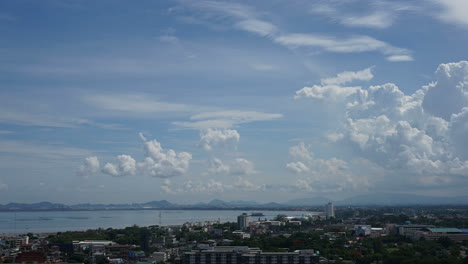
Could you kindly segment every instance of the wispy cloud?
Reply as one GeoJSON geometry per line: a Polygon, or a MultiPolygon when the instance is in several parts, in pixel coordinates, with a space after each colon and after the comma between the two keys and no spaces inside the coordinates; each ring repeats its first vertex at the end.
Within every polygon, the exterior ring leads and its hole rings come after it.
{"type": "Polygon", "coordinates": [[[374,1],[339,1],[323,2],[316,4],[314,4],[310,10],[310,13],[322,15],[329,17],[332,21],[336,21],[344,26],[351,27],[361,27],[379,29],[384,29],[392,26],[397,20],[401,13],[406,12],[415,11],[419,9],[411,3],[394,1],[372,0],[374,1]],[[359,8],[359,12],[353,11],[354,10],[353,6],[368,7],[366,8],[359,8]]]}
{"type": "Polygon", "coordinates": [[[243,30],[247,31],[263,36],[273,35],[277,30],[276,26],[268,22],[256,19],[249,19],[247,20],[243,20],[235,24],[235,27],[240,29],[243,30]]]}
{"type": "Polygon", "coordinates": [[[302,47],[312,47],[319,48],[328,52],[345,53],[379,52],[390,57],[386,57],[389,59],[396,55],[400,56],[404,55],[410,58],[411,51],[407,49],[395,47],[383,41],[378,40],[369,36],[361,35],[355,35],[344,37],[338,37],[329,35],[309,34],[302,34],[296,33],[294,34],[288,34],[277,37],[274,41],[282,45],[293,48],[302,47]]]}
{"type": "MultiPolygon", "coordinates": [[[[353,35],[341,37],[330,35],[322,35],[314,33],[303,33],[305,34],[283,32],[279,27],[272,23],[260,18],[259,13],[252,7],[235,3],[204,1],[199,2],[182,2],[188,7],[206,12],[205,19],[216,21],[223,18],[235,28],[256,34],[260,36],[270,38],[277,43],[289,47],[316,47],[328,52],[345,53],[379,52],[387,56],[387,60],[392,61],[408,61],[412,59],[410,50],[396,47],[390,44],[366,35],[353,35]]],[[[377,13],[361,17],[346,16],[342,21],[348,25],[364,25],[384,28],[391,24],[389,17],[394,13],[390,12],[384,12],[385,8],[381,8],[377,13]]],[[[317,12],[328,14],[334,14],[338,12],[332,6],[322,6],[314,9],[317,12]]],[[[404,10],[404,7],[398,7],[394,5],[391,10],[404,10]]]]}
{"type": "Polygon", "coordinates": [[[132,113],[157,113],[180,112],[191,112],[207,110],[210,107],[204,107],[192,105],[166,102],[158,100],[151,96],[143,94],[101,94],[99,95],[91,95],[83,97],[83,101],[91,105],[96,108],[113,111],[132,113]]]}
{"type": "Polygon", "coordinates": [[[0,153],[4,153],[25,156],[32,156],[45,159],[52,160],[76,159],[85,155],[89,155],[91,151],[84,149],[64,146],[58,145],[51,145],[42,144],[34,142],[27,141],[11,140],[0,140],[0,153]]]}
{"type": "Polygon", "coordinates": [[[230,128],[240,124],[255,122],[260,121],[266,121],[278,119],[283,117],[283,114],[273,113],[268,113],[252,111],[241,111],[235,110],[233,111],[225,111],[209,112],[205,112],[191,116],[190,119],[193,121],[185,122],[173,122],[174,125],[185,128],[196,129],[223,128],[230,128]]]}

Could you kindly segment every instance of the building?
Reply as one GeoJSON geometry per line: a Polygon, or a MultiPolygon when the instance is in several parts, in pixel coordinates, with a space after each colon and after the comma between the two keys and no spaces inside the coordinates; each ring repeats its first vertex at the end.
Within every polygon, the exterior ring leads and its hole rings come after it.
{"type": "Polygon", "coordinates": [[[335,215],[333,203],[329,202],[329,203],[325,205],[325,215],[327,219],[334,218],[335,218],[335,215]]]}
{"type": "Polygon", "coordinates": [[[22,252],[18,254],[14,262],[15,263],[45,263],[47,259],[46,255],[42,252],[22,252]]]}
{"type": "Polygon", "coordinates": [[[264,264],[269,263],[296,264],[312,264],[319,263],[319,256],[312,250],[299,250],[292,252],[263,252],[257,248],[250,248],[243,246],[234,246],[232,247],[215,247],[209,250],[202,250],[187,252],[183,255],[181,264],[229,264],[264,264]]]}
{"type": "Polygon", "coordinates": [[[242,213],[244,214],[238,216],[237,218],[238,226],[240,230],[244,230],[248,227],[248,223],[249,217],[246,213],[242,213]]]}
{"type": "Polygon", "coordinates": [[[21,237],[23,236],[16,236],[18,237],[13,237],[5,238],[6,243],[10,245],[11,248],[20,248],[21,245],[25,244],[29,244],[29,237],[27,236],[21,237]]]}
{"type": "Polygon", "coordinates": [[[408,237],[414,241],[417,241],[422,239],[427,240],[437,240],[440,238],[445,237],[453,240],[459,242],[468,241],[468,230],[464,229],[452,228],[425,228],[421,230],[407,231],[404,236],[408,237]]]}

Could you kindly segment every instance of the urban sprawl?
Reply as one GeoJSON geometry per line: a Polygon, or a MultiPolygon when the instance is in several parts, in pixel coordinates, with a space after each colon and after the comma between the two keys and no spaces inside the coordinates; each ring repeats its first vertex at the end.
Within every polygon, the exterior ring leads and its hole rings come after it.
{"type": "Polygon", "coordinates": [[[353,263],[382,263],[386,264],[409,263],[468,263],[466,252],[468,244],[468,206],[372,207],[334,207],[331,202],[323,207],[323,213],[309,216],[305,211],[301,217],[292,217],[285,215],[278,215],[272,219],[266,219],[261,212],[249,214],[240,212],[236,223],[204,222],[178,225],[138,227],[133,226],[122,229],[103,229],[49,233],[33,233],[9,235],[4,234],[0,241],[2,251],[1,262],[6,263],[146,263],[214,264],[218,263],[235,264],[272,264],[353,263]]]}

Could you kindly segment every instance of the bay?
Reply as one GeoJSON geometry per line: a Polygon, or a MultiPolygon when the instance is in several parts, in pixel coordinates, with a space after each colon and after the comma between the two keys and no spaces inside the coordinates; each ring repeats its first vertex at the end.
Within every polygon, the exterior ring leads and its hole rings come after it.
{"type": "MultiPolygon", "coordinates": [[[[252,211],[228,210],[121,210],[116,211],[45,211],[23,212],[0,212],[0,234],[6,234],[39,233],[48,233],[68,231],[78,231],[90,229],[105,228],[122,228],[134,225],[142,226],[159,225],[179,225],[189,222],[193,223],[209,221],[232,222],[237,222],[237,216],[243,213],[249,214],[262,212],[265,215],[259,218],[271,220],[279,214],[298,217],[306,215],[316,215],[321,213],[306,211],[264,211],[260,210],[252,211]]],[[[252,216],[250,221],[258,219],[258,216],[252,216]]]]}

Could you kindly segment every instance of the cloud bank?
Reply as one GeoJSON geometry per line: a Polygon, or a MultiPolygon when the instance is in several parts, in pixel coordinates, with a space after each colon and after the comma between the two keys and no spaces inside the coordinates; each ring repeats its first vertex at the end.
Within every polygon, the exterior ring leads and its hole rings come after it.
{"type": "MultiPolygon", "coordinates": [[[[436,72],[437,81],[416,91],[410,95],[403,93],[396,85],[391,83],[375,86],[371,86],[367,89],[358,87],[351,92],[338,95],[331,93],[323,93],[312,98],[320,100],[334,99],[338,103],[345,104],[346,108],[345,116],[346,122],[342,125],[341,130],[332,137],[334,141],[345,146],[351,146],[357,155],[365,158],[386,169],[389,174],[397,174],[409,176],[406,180],[428,185],[447,184],[461,176],[468,176],[468,157],[466,149],[466,143],[468,139],[467,127],[468,115],[468,62],[462,61],[455,63],[441,64],[436,72]]],[[[302,172],[307,170],[307,164],[292,163],[287,167],[296,172],[302,172]]],[[[336,164],[337,160],[330,163],[336,164]]]]}

